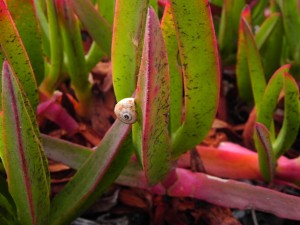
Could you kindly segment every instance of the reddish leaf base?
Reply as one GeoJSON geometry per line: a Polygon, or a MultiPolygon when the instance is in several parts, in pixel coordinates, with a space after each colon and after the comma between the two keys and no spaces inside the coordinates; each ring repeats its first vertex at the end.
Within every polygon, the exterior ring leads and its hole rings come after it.
{"type": "MultiPolygon", "coordinates": [[[[95,220],[99,216],[99,222],[113,224],[203,224],[240,224],[232,215],[230,209],[208,204],[191,198],[169,197],[162,195],[155,195],[145,190],[120,186],[115,186],[107,195],[102,197],[84,216],[95,220]]],[[[49,104],[56,105],[51,110],[57,110],[63,113],[66,118],[56,118],[42,110],[39,115],[40,129],[45,133],[71,141],[88,147],[92,147],[98,144],[114,119],[113,110],[115,100],[111,85],[110,63],[100,63],[93,71],[94,84],[93,91],[95,97],[94,104],[94,114],[89,120],[77,116],[75,112],[76,103],[69,86],[63,84],[59,89],[63,94],[53,99],[43,99],[41,109],[49,104]],[[71,121],[67,124],[59,121],[71,121]]],[[[223,76],[226,92],[222,92],[224,95],[220,104],[218,115],[223,120],[216,120],[211,131],[203,144],[209,147],[217,147],[220,142],[227,141],[243,144],[251,140],[250,136],[245,134],[247,132],[251,132],[251,115],[243,136],[245,125],[252,107],[238,100],[232,73],[228,73],[223,76]]],[[[216,160],[220,162],[223,157],[212,156],[215,152],[202,151],[200,158],[203,162],[205,171],[217,175],[227,171],[229,177],[234,178],[258,179],[257,162],[252,164],[256,169],[246,172],[245,167],[238,167],[238,161],[234,160],[238,169],[233,174],[229,166],[225,166],[226,170],[219,171],[220,166],[216,165],[216,160]]],[[[52,196],[57,193],[74,174],[74,170],[63,165],[50,162],[49,166],[52,179],[52,196]]],[[[280,219],[274,216],[272,222],[268,214],[260,214],[267,224],[298,224],[296,222],[280,219]]],[[[277,171],[279,175],[278,179],[295,181],[299,179],[297,174],[290,178],[292,169],[283,169],[277,171]],[[284,174],[285,170],[289,174],[284,174]]],[[[253,224],[250,210],[239,212],[238,217],[242,224],[253,224]]],[[[188,168],[191,161],[187,153],[179,163],[188,168]]],[[[297,166],[297,163],[291,164],[285,158],[281,163],[282,167],[297,166]]],[[[250,159],[255,158],[252,154],[245,153],[244,157],[250,159]]],[[[298,156],[300,153],[290,151],[288,155],[298,156]]],[[[291,189],[283,185],[283,191],[291,189]]],[[[191,169],[198,171],[199,165],[191,169]]],[[[292,188],[292,194],[296,195],[296,191],[292,188]]],[[[279,126],[282,121],[277,119],[279,126]]]]}

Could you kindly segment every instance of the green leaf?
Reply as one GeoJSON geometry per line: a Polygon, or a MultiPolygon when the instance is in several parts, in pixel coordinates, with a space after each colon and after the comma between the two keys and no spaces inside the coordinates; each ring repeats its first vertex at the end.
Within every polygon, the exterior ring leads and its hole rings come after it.
{"type": "Polygon", "coordinates": [[[68,224],[81,214],[97,200],[109,187],[118,176],[128,161],[132,154],[132,148],[130,130],[131,126],[124,124],[117,119],[113,125],[103,138],[100,144],[80,168],[75,175],[52,201],[50,217],[50,224],[55,225],[68,224]]]}
{"type": "Polygon", "coordinates": [[[159,21],[153,9],[151,7],[148,11],[145,31],[144,44],[136,94],[135,103],[137,108],[138,118],[137,123],[133,125],[134,142],[135,146],[142,156],[142,162],[147,179],[150,184],[154,184],[162,180],[170,169],[170,141],[168,129],[168,124],[169,120],[168,116],[169,110],[169,87],[170,83],[169,72],[166,48],[164,42],[159,21]]]}
{"type": "Polygon", "coordinates": [[[264,21],[265,17],[265,9],[266,9],[269,2],[269,0],[259,0],[253,8],[252,13],[253,22],[252,23],[254,26],[259,25],[264,21]]]}
{"type": "Polygon", "coordinates": [[[209,0],[210,3],[215,5],[221,7],[223,6],[224,0],[209,0]]]}
{"type": "Polygon", "coordinates": [[[7,172],[9,190],[16,204],[19,219],[22,224],[26,225],[37,224],[47,224],[50,202],[49,197],[50,191],[47,168],[45,168],[45,163],[41,144],[37,132],[36,122],[32,116],[32,109],[29,109],[23,94],[19,82],[16,78],[8,63],[4,62],[2,77],[3,119],[3,130],[4,152],[3,160],[5,168],[7,172]]]}
{"type": "Polygon", "coordinates": [[[28,54],[33,70],[38,86],[44,78],[44,63],[40,31],[37,23],[37,19],[35,13],[35,8],[32,0],[9,0],[5,2],[7,2],[7,6],[12,17],[15,23],[23,43],[26,50],[28,54]]]}
{"type": "MultiPolygon", "coordinates": [[[[283,79],[284,73],[288,72],[291,66],[287,64],[278,69],[274,74],[268,83],[267,87],[266,88],[262,99],[260,108],[257,112],[257,122],[262,123],[269,131],[271,128],[271,126],[273,122],[273,114],[276,108],[279,96],[280,93],[283,87],[284,80],[283,79]]],[[[274,136],[274,134],[271,135],[274,136]]]]}
{"type": "Polygon", "coordinates": [[[218,103],[220,80],[220,75],[219,60],[217,48],[217,43],[214,30],[210,8],[207,1],[189,0],[191,1],[171,0],[171,10],[173,15],[179,43],[179,48],[180,56],[184,78],[184,97],[185,117],[182,125],[172,137],[172,157],[177,157],[202,141],[207,134],[211,126],[214,119],[218,103]]]}
{"type": "Polygon", "coordinates": [[[254,38],[249,25],[245,19],[246,18],[242,18],[241,25],[243,34],[245,38],[245,42],[247,61],[248,62],[249,74],[251,82],[252,90],[256,109],[259,110],[259,105],[265,89],[266,85],[265,77],[263,68],[260,55],[257,48],[254,38]]]}
{"type": "Polygon", "coordinates": [[[277,0],[279,7],[280,7],[283,19],[283,24],[285,33],[285,37],[287,41],[287,43],[289,47],[289,51],[291,59],[296,61],[299,62],[300,58],[300,32],[295,32],[295,30],[299,30],[300,28],[300,19],[299,8],[299,4],[297,0],[291,0],[287,1],[283,0],[277,0]]]}
{"type": "Polygon", "coordinates": [[[101,16],[103,16],[107,22],[111,25],[113,25],[114,15],[115,5],[115,1],[117,0],[99,0],[97,1],[98,5],[98,10],[101,16]]]}
{"type": "Polygon", "coordinates": [[[264,179],[269,182],[272,182],[273,178],[274,178],[276,162],[275,157],[273,150],[269,131],[268,130],[264,125],[260,123],[256,123],[255,125],[254,138],[255,146],[259,156],[259,164],[261,173],[264,179]]]}
{"type": "MultiPolygon", "coordinates": [[[[51,66],[49,71],[46,75],[44,80],[40,86],[40,90],[45,94],[51,96],[59,84],[61,79],[61,74],[63,63],[63,54],[61,36],[58,22],[57,13],[55,8],[54,1],[50,0],[46,0],[47,6],[47,13],[48,17],[49,25],[50,47],[50,60],[51,66]]],[[[47,38],[49,37],[45,37],[43,38],[47,38]]]]}
{"type": "Polygon", "coordinates": [[[38,102],[37,86],[34,75],[33,70],[31,66],[30,61],[22,41],[13,21],[11,16],[3,0],[0,0],[0,42],[1,50],[4,56],[11,66],[14,72],[20,81],[28,98],[29,99],[33,109],[36,109],[38,102]]]}
{"type": "Polygon", "coordinates": [[[79,27],[79,22],[75,16],[72,8],[70,5],[70,0],[62,0],[56,2],[56,6],[63,40],[63,44],[65,55],[66,56],[68,73],[71,79],[71,84],[73,89],[80,104],[80,107],[79,111],[80,115],[85,116],[89,114],[92,99],[91,86],[88,80],[88,72],[86,66],[83,47],[80,28],[79,27]]]}
{"type": "Polygon", "coordinates": [[[117,102],[124,98],[131,97],[136,88],[137,74],[138,76],[142,48],[143,44],[143,35],[146,17],[148,2],[148,0],[131,0],[133,1],[116,0],[115,16],[113,29],[112,52],[112,62],[113,84],[117,102]]]}
{"type": "Polygon", "coordinates": [[[223,55],[223,59],[236,52],[238,38],[238,34],[239,20],[242,10],[243,9],[245,5],[245,1],[243,0],[225,0],[222,9],[221,19],[219,28],[218,37],[218,41],[221,54],[223,55]]]}
{"type": "Polygon", "coordinates": [[[16,213],[15,209],[14,209],[6,198],[0,193],[0,217],[1,225],[15,225],[19,224],[17,220],[16,213]]]}
{"type": "Polygon", "coordinates": [[[87,71],[91,71],[101,60],[105,55],[105,54],[99,47],[95,41],[94,40],[88,52],[85,57],[86,61],[86,65],[87,71]]]}
{"type": "Polygon", "coordinates": [[[45,14],[46,8],[46,1],[34,0],[35,9],[38,20],[39,25],[41,32],[42,42],[44,54],[49,58],[50,58],[50,38],[49,27],[47,19],[45,14]]]}
{"type": "Polygon", "coordinates": [[[71,5],[74,9],[75,12],[84,26],[92,37],[93,39],[104,52],[109,56],[110,56],[111,49],[112,33],[111,29],[112,29],[108,22],[98,13],[92,4],[89,0],[70,0],[71,5]]]}
{"type": "Polygon", "coordinates": [[[176,32],[173,18],[170,7],[170,4],[166,4],[164,14],[161,23],[161,27],[168,55],[168,59],[170,79],[170,120],[169,129],[172,134],[180,127],[182,119],[182,109],[183,103],[182,105],[183,87],[183,81],[182,77],[181,68],[178,61],[178,56],[179,52],[177,39],[176,36],[176,32]]]}
{"type": "Polygon", "coordinates": [[[243,24],[242,20],[245,19],[250,25],[251,21],[251,14],[249,6],[247,6],[243,9],[242,13],[239,26],[238,45],[237,57],[236,72],[237,84],[239,92],[239,95],[243,100],[248,101],[252,100],[253,96],[252,94],[251,83],[249,72],[247,56],[246,51],[246,42],[243,30],[243,24]]]}
{"type": "Polygon", "coordinates": [[[276,26],[280,21],[280,14],[278,13],[273,13],[268,17],[260,27],[258,31],[256,32],[255,37],[255,41],[257,45],[258,49],[261,49],[268,39],[276,26]]]}
{"type": "Polygon", "coordinates": [[[292,145],[296,139],[298,133],[300,121],[300,111],[299,90],[297,84],[293,77],[286,72],[284,75],[284,91],[285,95],[284,102],[284,118],[282,127],[273,145],[274,150],[277,158],[284,154],[292,145]]]}
{"type": "Polygon", "coordinates": [[[78,145],[64,140],[41,134],[41,138],[44,148],[47,157],[55,161],[60,162],[64,164],[69,166],[74,169],[79,169],[80,167],[92,153],[92,150],[83,146],[78,145]]]}
{"type": "MultiPolygon", "coordinates": [[[[282,24],[281,17],[279,17],[277,22],[264,43],[259,49],[262,59],[263,62],[266,79],[269,80],[269,79],[276,70],[276,69],[280,67],[281,55],[282,55],[283,33],[283,28],[282,24]]],[[[263,25],[258,32],[257,34],[264,29],[263,25]]],[[[274,13],[270,16],[275,15],[277,14],[275,13],[274,13]]],[[[257,41],[258,45],[260,46],[259,41],[257,41]]]]}

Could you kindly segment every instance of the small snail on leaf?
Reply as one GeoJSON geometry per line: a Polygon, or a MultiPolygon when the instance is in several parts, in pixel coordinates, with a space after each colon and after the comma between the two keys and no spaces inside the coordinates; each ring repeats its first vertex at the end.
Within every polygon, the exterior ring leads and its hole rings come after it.
{"type": "Polygon", "coordinates": [[[136,122],[137,118],[137,113],[136,111],[134,98],[125,98],[120,101],[115,105],[114,112],[119,120],[120,120],[124,123],[128,124],[132,124],[136,122]]]}

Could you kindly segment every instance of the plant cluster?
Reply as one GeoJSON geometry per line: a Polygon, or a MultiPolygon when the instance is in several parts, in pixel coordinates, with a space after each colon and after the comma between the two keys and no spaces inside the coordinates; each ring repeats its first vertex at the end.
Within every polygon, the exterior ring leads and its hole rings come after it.
{"type": "Polygon", "coordinates": [[[3,225],[21,224],[26,225],[59,225],[68,224],[83,213],[115,182],[124,185],[146,189],[156,194],[180,197],[192,197],[223,206],[244,209],[250,208],[272,213],[283,218],[300,220],[300,198],[264,187],[247,184],[235,179],[258,179],[270,184],[281,182],[294,186],[300,185],[300,158],[288,159],[284,155],[296,141],[300,122],[300,109],[298,81],[300,72],[300,41],[299,32],[293,32],[300,28],[299,4],[297,0],[263,0],[259,1],[231,0],[164,0],[43,0],[0,0],[0,61],[2,72],[0,109],[1,123],[0,155],[1,159],[0,194],[0,220],[3,225]],[[96,102],[92,92],[91,71],[103,59],[111,61],[112,83],[117,102],[123,101],[119,108],[123,122],[117,118],[99,143],[92,149],[40,133],[37,116],[50,120],[70,134],[80,131],[79,120],[89,124],[96,102]],[[234,66],[240,99],[253,107],[244,131],[245,140],[253,151],[229,142],[221,144],[217,147],[205,147],[199,145],[210,131],[218,111],[221,83],[221,68],[234,66]],[[54,198],[50,199],[51,185],[47,158],[63,163],[76,170],[76,174],[54,198]],[[71,92],[66,94],[74,109],[73,117],[60,103],[62,86],[67,83],[71,92]],[[205,171],[191,172],[190,161],[195,160],[187,151],[192,151],[202,158],[205,171]],[[281,101],[284,107],[283,119],[279,130],[273,115],[281,101]],[[92,39],[92,45],[86,49],[82,36],[84,30],[92,39]],[[220,13],[211,13],[216,9],[220,13]]]}

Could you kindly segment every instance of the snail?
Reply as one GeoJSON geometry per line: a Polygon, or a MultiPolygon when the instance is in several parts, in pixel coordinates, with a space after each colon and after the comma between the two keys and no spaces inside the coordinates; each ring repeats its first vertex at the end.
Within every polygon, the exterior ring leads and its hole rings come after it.
{"type": "Polygon", "coordinates": [[[115,105],[114,112],[119,120],[120,120],[124,123],[128,124],[132,124],[136,122],[137,118],[137,114],[135,106],[135,102],[134,98],[126,98],[121,100],[115,105]]]}

